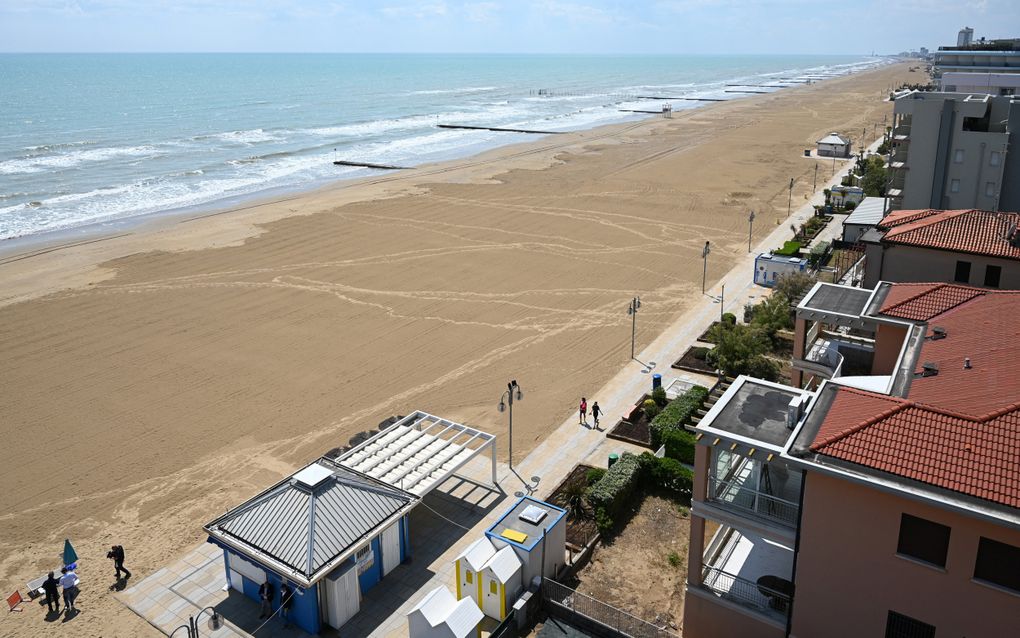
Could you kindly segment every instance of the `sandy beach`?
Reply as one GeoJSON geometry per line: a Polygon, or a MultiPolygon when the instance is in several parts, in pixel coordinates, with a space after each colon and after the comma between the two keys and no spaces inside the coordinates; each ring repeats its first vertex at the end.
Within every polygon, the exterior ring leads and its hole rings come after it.
{"type": "Polygon", "coordinates": [[[864,73],[632,123],[543,138],[465,159],[394,173],[244,207],[153,222],[116,237],[14,252],[0,258],[0,355],[4,359],[1,402],[5,488],[0,500],[0,579],[8,593],[56,564],[64,538],[71,538],[82,558],[82,614],[69,623],[47,622],[36,604],[0,620],[0,636],[45,635],[112,636],[160,635],[108,593],[113,569],[104,556],[111,543],[124,544],[134,576],[144,576],[203,539],[201,524],[306,462],[393,415],[421,409],[496,433],[506,457],[506,418],[495,409],[507,381],[516,378],[527,397],[515,407],[514,456],[522,456],[573,412],[580,397],[597,398],[598,389],[629,359],[631,322],[625,310],[632,295],[643,299],[636,332],[639,350],[701,295],[702,245],[710,240],[709,285],[747,251],[747,212],[756,210],[754,235],[761,238],[786,220],[790,177],[795,210],[812,191],[812,177],[829,178],[832,162],[803,158],[803,151],[829,132],[881,134],[888,87],[913,79],[905,63],[864,73]]]}

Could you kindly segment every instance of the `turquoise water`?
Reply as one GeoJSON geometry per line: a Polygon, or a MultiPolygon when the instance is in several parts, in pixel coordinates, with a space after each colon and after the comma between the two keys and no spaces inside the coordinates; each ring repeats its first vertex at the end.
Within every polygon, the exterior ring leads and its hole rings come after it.
{"type": "MultiPolygon", "coordinates": [[[[572,130],[636,118],[619,109],[660,109],[662,102],[637,99],[641,95],[735,98],[726,83],[778,84],[777,79],[853,72],[884,61],[846,56],[642,56],[330,54],[176,54],[36,55],[0,54],[0,239],[123,219],[164,210],[200,206],[277,189],[301,189],[337,179],[365,176],[372,170],[333,166],[333,158],[410,166],[459,156],[530,138],[523,134],[438,129],[436,123],[526,127],[544,130],[572,130]]],[[[674,111],[704,103],[674,100],[674,111]]]]}

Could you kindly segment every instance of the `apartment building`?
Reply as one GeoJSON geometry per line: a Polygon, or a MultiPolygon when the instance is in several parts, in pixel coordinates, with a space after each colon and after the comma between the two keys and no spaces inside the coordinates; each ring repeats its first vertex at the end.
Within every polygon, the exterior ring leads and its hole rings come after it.
{"type": "Polygon", "coordinates": [[[872,636],[923,638],[938,636],[995,637],[1015,635],[1020,593],[1020,325],[1013,319],[1020,310],[1020,294],[944,284],[881,284],[870,290],[818,283],[798,305],[794,365],[801,374],[790,386],[740,376],[698,423],[684,635],[689,637],[872,636]]]}
{"type": "Polygon", "coordinates": [[[877,227],[862,234],[860,240],[865,246],[865,263],[864,286],[871,289],[880,281],[905,282],[952,282],[966,285],[1020,290],[1020,213],[1008,213],[973,210],[902,210],[890,213],[878,223],[877,227]]]}
{"type": "Polygon", "coordinates": [[[1016,95],[1020,86],[1020,73],[965,72],[947,72],[942,74],[938,84],[939,91],[952,93],[985,94],[996,96],[1011,96],[1016,95]]]}
{"type": "Polygon", "coordinates": [[[1020,73],[1020,39],[999,39],[995,40],[982,40],[964,45],[940,47],[932,55],[932,75],[937,81],[945,72],[985,72],[1020,73]]]}
{"type": "Polygon", "coordinates": [[[945,209],[1020,210],[1020,156],[1007,152],[1020,129],[1020,102],[1011,97],[995,97],[984,94],[913,92],[898,96],[894,102],[893,150],[889,165],[892,173],[889,192],[892,209],[945,209]]]}

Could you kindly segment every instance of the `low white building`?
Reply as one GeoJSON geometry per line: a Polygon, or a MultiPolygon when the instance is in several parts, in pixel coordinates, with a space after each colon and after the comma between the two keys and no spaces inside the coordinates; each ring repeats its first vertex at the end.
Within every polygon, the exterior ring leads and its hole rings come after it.
{"type": "Polygon", "coordinates": [[[774,255],[770,253],[762,253],[756,257],[754,275],[753,280],[755,284],[767,287],[773,287],[778,277],[791,272],[805,272],[808,268],[808,262],[805,258],[774,255]]]}
{"type": "Polygon", "coordinates": [[[1020,73],[992,72],[946,72],[941,77],[938,84],[940,91],[954,93],[985,94],[995,96],[1010,96],[1020,94],[1020,73]]]}
{"type": "Polygon", "coordinates": [[[845,158],[849,157],[851,150],[851,144],[850,140],[842,138],[841,136],[834,132],[817,141],[817,156],[830,157],[845,158]]]}
{"type": "Polygon", "coordinates": [[[486,536],[496,548],[511,547],[522,563],[522,581],[529,586],[535,577],[556,578],[560,569],[566,562],[566,550],[565,541],[566,531],[565,510],[549,503],[526,496],[518,500],[510,510],[487,530],[486,536]]]}
{"type": "Polygon", "coordinates": [[[469,599],[457,600],[446,587],[438,587],[427,594],[408,614],[408,626],[410,638],[473,638],[477,633],[477,627],[483,618],[483,614],[475,603],[469,599]]]}
{"type": "Polygon", "coordinates": [[[833,186],[830,190],[830,201],[835,206],[844,206],[849,203],[858,204],[865,198],[864,191],[862,188],[855,186],[833,186]]]}
{"type": "Polygon", "coordinates": [[[504,619],[523,589],[522,570],[522,564],[513,547],[507,546],[496,552],[486,564],[482,573],[482,610],[485,615],[500,621],[504,619]]]}
{"type": "Polygon", "coordinates": [[[486,537],[482,537],[467,547],[455,560],[457,599],[471,598],[480,609],[483,604],[483,572],[486,566],[496,553],[496,549],[491,541],[486,537]]]}
{"type": "Polygon", "coordinates": [[[866,197],[843,222],[842,240],[846,242],[857,242],[867,231],[876,227],[882,220],[886,204],[885,198],[877,197],[866,197]]]}

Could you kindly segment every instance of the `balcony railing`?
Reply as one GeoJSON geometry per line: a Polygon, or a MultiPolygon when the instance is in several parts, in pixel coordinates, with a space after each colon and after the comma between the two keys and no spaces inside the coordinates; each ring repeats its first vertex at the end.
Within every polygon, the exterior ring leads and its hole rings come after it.
{"type": "Polygon", "coordinates": [[[729,506],[750,514],[791,527],[795,527],[798,519],[799,506],[796,502],[789,501],[765,492],[745,487],[737,481],[722,481],[713,476],[709,476],[709,501],[724,506],[729,506]]]}
{"type": "Polygon", "coordinates": [[[780,619],[784,621],[788,618],[792,597],[788,594],[726,572],[709,565],[704,565],[702,571],[702,587],[723,598],[730,601],[780,619]]]}

